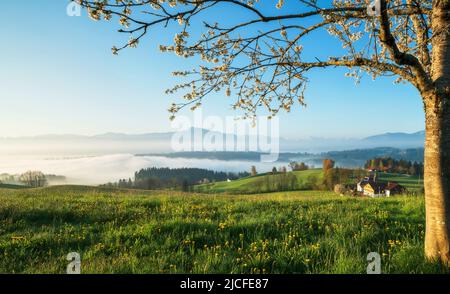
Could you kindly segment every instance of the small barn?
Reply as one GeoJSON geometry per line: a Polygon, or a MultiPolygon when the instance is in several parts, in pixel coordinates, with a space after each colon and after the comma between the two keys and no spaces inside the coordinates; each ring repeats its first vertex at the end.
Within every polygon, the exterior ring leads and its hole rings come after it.
{"type": "Polygon", "coordinates": [[[392,195],[401,194],[405,192],[406,190],[406,188],[395,182],[388,182],[385,191],[386,196],[388,197],[392,195]]]}

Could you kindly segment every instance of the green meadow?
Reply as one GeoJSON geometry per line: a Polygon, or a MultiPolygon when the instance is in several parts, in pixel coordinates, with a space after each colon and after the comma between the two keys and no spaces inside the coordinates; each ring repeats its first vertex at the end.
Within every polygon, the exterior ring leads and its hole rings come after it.
{"type": "Polygon", "coordinates": [[[379,180],[382,181],[386,182],[393,181],[398,183],[405,187],[409,190],[415,191],[420,190],[423,188],[423,177],[414,176],[408,175],[403,175],[392,173],[379,173],[379,180]]]}
{"type": "MultiPolygon", "coordinates": [[[[265,174],[259,174],[255,176],[251,176],[231,181],[232,182],[223,181],[200,185],[194,186],[195,192],[206,193],[219,193],[240,194],[244,194],[259,193],[258,189],[262,186],[264,186],[265,176],[267,175],[270,179],[274,179],[279,175],[273,175],[270,173],[265,174]]],[[[304,186],[306,191],[311,189],[307,186],[311,181],[312,178],[315,178],[318,182],[322,181],[323,173],[322,169],[308,169],[310,170],[288,172],[293,175],[297,178],[297,182],[300,190],[304,186]]]]}
{"type": "Polygon", "coordinates": [[[164,191],[151,191],[123,190],[76,186],[62,186],[26,190],[0,189],[0,273],[65,273],[68,262],[65,258],[69,252],[81,253],[81,273],[365,273],[367,266],[366,256],[370,252],[378,252],[382,258],[382,273],[449,273],[448,269],[425,261],[423,254],[424,226],[424,200],[418,196],[400,196],[376,199],[335,196],[330,192],[312,191],[286,192],[245,195],[201,194],[164,191]]]}
{"type": "MultiPolygon", "coordinates": [[[[271,173],[266,173],[234,180],[230,182],[222,181],[199,185],[194,186],[194,191],[202,193],[217,193],[240,194],[249,194],[265,192],[264,190],[267,179],[270,181],[276,181],[279,174],[272,175],[271,173]]],[[[382,182],[396,182],[407,188],[409,192],[420,192],[423,186],[423,179],[416,176],[380,172],[378,175],[378,180],[382,182]]],[[[310,170],[288,172],[296,177],[297,181],[296,190],[312,190],[311,183],[315,181],[319,185],[323,180],[323,169],[308,169],[310,170]]],[[[356,180],[348,182],[351,183],[356,184],[356,180]]]]}

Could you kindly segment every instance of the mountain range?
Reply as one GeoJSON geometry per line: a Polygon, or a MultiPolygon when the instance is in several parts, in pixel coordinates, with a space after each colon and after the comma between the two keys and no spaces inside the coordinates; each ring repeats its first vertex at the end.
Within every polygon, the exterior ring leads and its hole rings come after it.
{"type": "Polygon", "coordinates": [[[369,144],[373,144],[388,147],[399,147],[403,148],[408,147],[420,147],[424,145],[425,137],[425,131],[421,131],[413,133],[399,133],[401,132],[393,133],[387,133],[371,136],[361,140],[369,144]]]}
{"type": "MultiPolygon", "coordinates": [[[[174,132],[163,132],[159,133],[132,134],[118,133],[108,133],[91,136],[73,135],[46,135],[30,137],[0,138],[0,153],[11,154],[5,151],[18,152],[25,149],[31,152],[37,148],[43,149],[51,154],[56,149],[65,151],[63,153],[71,154],[75,153],[84,154],[89,153],[93,155],[115,152],[120,153],[152,153],[159,152],[168,153],[172,152],[171,143],[174,132]]],[[[425,131],[420,131],[413,133],[391,132],[370,136],[363,138],[341,139],[318,138],[296,139],[292,139],[280,138],[280,152],[301,152],[318,153],[332,151],[336,151],[382,147],[407,148],[416,148],[423,147],[425,138],[425,131]]],[[[203,129],[197,129],[200,133],[204,135],[210,131],[203,129]]],[[[212,132],[216,136],[221,136],[225,139],[224,133],[212,132]]],[[[194,138],[194,129],[191,129],[192,138],[194,138]]],[[[248,136],[244,139],[248,140],[248,136]]]]}

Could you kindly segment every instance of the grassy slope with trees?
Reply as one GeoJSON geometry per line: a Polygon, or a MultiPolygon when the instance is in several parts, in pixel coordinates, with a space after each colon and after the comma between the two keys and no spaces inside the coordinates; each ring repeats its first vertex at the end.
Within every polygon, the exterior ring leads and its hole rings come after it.
{"type": "Polygon", "coordinates": [[[208,195],[177,192],[123,190],[75,186],[62,186],[33,189],[19,190],[0,189],[0,273],[64,273],[67,265],[66,255],[73,251],[81,253],[83,273],[340,273],[364,273],[367,267],[366,256],[368,252],[379,252],[382,256],[382,271],[386,273],[432,273],[449,272],[437,265],[425,262],[423,255],[424,221],[424,202],[422,197],[400,197],[373,199],[335,196],[329,192],[310,191],[277,193],[254,195],[208,195]]]}
{"type": "MultiPolygon", "coordinates": [[[[211,193],[220,193],[224,192],[229,193],[238,193],[249,194],[253,193],[264,192],[265,191],[258,191],[259,187],[264,184],[264,177],[268,176],[272,179],[276,178],[277,174],[273,175],[270,173],[265,173],[263,174],[259,174],[255,176],[251,176],[232,181],[231,182],[223,181],[195,186],[194,189],[196,192],[211,193]]],[[[322,179],[323,173],[322,169],[308,169],[310,170],[288,172],[296,176],[297,182],[301,189],[302,185],[309,184],[312,178],[316,178],[316,180],[320,182],[322,179]]]]}
{"type": "MultiPolygon", "coordinates": [[[[205,193],[219,193],[242,194],[250,194],[263,192],[261,186],[264,186],[264,177],[268,177],[274,180],[278,176],[277,174],[273,175],[270,172],[265,174],[260,174],[232,181],[231,182],[223,181],[195,186],[193,191],[205,193]]],[[[414,191],[421,190],[423,186],[423,177],[414,176],[391,173],[382,173],[378,173],[379,181],[386,182],[396,182],[404,186],[409,190],[414,191]]],[[[311,180],[315,180],[318,185],[323,181],[323,169],[308,169],[310,170],[288,172],[289,175],[291,173],[297,177],[298,188],[294,190],[311,190],[311,180]]]]}

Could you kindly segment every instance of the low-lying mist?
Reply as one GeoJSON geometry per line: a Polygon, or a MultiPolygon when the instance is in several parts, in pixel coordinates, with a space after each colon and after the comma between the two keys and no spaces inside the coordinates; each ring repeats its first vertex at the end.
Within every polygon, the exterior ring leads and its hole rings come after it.
{"type": "MultiPolygon", "coordinates": [[[[46,174],[51,174],[62,175],[66,177],[66,184],[97,185],[116,181],[123,178],[134,178],[134,173],[142,168],[153,167],[168,167],[173,168],[190,167],[201,168],[219,171],[234,172],[250,171],[251,166],[255,165],[258,172],[266,172],[271,170],[274,166],[278,167],[283,165],[287,166],[286,162],[267,163],[259,162],[230,160],[230,161],[203,159],[179,158],[169,158],[161,156],[137,156],[130,154],[116,154],[91,157],[67,158],[62,158],[10,157],[0,157],[0,173],[19,174],[29,170],[39,170],[46,174]]],[[[63,184],[61,183],[49,183],[52,184],[63,184]]]]}

